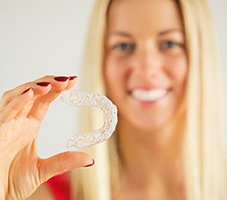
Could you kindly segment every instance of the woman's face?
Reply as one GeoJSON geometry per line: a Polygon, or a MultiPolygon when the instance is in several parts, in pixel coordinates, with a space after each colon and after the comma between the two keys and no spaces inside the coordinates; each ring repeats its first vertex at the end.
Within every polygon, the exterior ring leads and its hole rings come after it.
{"type": "Polygon", "coordinates": [[[171,0],[143,0],[142,2],[138,0],[113,0],[110,7],[107,17],[107,27],[105,45],[104,76],[106,85],[107,95],[117,105],[119,112],[119,123],[123,123],[139,130],[154,131],[166,126],[170,119],[175,117],[183,103],[185,82],[187,73],[187,59],[185,49],[184,32],[180,14],[175,1],[171,0]]]}

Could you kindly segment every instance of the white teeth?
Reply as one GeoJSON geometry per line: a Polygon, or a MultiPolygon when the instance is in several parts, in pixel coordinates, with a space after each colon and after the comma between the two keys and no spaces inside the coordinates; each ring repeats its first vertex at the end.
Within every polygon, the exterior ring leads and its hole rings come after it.
{"type": "Polygon", "coordinates": [[[162,89],[149,90],[145,90],[137,89],[139,90],[135,90],[132,92],[132,96],[138,100],[143,101],[154,101],[159,99],[165,95],[167,91],[162,89]]]}

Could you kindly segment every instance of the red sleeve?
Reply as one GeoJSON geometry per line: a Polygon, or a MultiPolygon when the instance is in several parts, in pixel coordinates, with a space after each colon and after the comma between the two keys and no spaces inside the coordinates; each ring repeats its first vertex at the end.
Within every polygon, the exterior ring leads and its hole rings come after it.
{"type": "Polygon", "coordinates": [[[46,184],[49,188],[56,200],[70,200],[70,188],[69,173],[65,173],[60,175],[55,176],[47,181],[46,184]]]}

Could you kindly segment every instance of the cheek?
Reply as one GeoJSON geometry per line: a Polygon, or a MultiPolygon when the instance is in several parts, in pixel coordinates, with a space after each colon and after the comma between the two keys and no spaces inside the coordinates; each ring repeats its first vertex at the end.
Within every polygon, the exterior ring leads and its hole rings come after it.
{"type": "Polygon", "coordinates": [[[114,89],[116,87],[122,86],[124,85],[127,78],[127,71],[126,66],[119,62],[118,62],[114,59],[107,59],[104,64],[104,76],[106,87],[110,89],[114,89]]]}
{"type": "Polygon", "coordinates": [[[169,73],[175,83],[180,87],[184,87],[186,80],[188,72],[188,67],[187,60],[185,56],[182,57],[178,59],[174,62],[172,62],[172,64],[169,68],[169,73]]]}
{"type": "Polygon", "coordinates": [[[120,106],[125,99],[127,95],[127,88],[129,76],[129,67],[126,67],[128,66],[121,63],[123,62],[117,62],[117,60],[115,59],[110,59],[105,62],[104,73],[106,88],[106,93],[109,98],[118,106],[120,106]]]}
{"type": "Polygon", "coordinates": [[[106,61],[104,67],[104,77],[106,90],[107,96],[113,100],[113,98],[116,94],[118,86],[119,88],[119,83],[121,83],[122,82],[121,77],[121,75],[119,71],[117,66],[112,62],[110,62],[106,61]]]}

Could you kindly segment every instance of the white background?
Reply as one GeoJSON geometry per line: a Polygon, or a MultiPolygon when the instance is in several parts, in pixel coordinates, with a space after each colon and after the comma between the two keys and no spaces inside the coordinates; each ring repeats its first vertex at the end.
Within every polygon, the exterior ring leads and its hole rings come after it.
{"type": "MultiPolygon", "coordinates": [[[[95,0],[0,0],[0,91],[0,95],[5,91],[24,82],[30,81],[47,74],[58,75],[78,75],[78,84],[80,84],[80,78],[82,58],[86,36],[86,32],[92,7],[95,0]]],[[[63,103],[58,98],[52,105],[41,127],[38,142],[38,152],[41,157],[46,157],[65,150],[65,143],[67,139],[77,131],[77,109],[63,103]]],[[[223,66],[227,66],[227,56],[225,55],[227,51],[227,27],[226,23],[227,19],[227,3],[223,0],[209,0],[217,28],[223,66]]],[[[227,77],[225,82],[227,86],[227,77]]],[[[227,74],[225,71],[225,78],[227,74]]]]}

